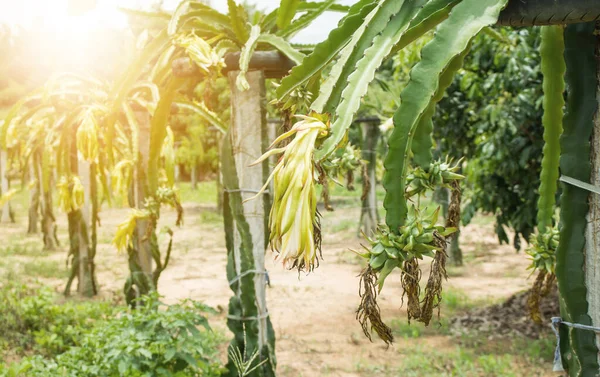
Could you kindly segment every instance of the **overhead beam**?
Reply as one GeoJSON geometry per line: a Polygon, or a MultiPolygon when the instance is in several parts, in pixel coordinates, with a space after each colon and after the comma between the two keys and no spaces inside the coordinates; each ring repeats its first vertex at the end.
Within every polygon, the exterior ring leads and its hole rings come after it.
{"type": "Polygon", "coordinates": [[[569,24],[574,23],[595,21],[600,20],[600,1],[596,0],[510,0],[507,6],[501,13],[498,21],[498,25],[507,26],[524,26],[569,24]]]}
{"type": "MultiPolygon", "coordinates": [[[[264,72],[265,78],[271,79],[284,77],[295,64],[295,63],[286,56],[277,51],[256,51],[252,56],[249,63],[249,71],[259,70],[264,72]]],[[[185,57],[174,60],[172,64],[173,74],[178,77],[191,77],[200,78],[204,75],[193,61],[189,58],[185,57]]],[[[228,72],[239,71],[240,52],[234,52],[225,55],[225,66],[222,70],[223,75],[227,75],[228,72]]]]}

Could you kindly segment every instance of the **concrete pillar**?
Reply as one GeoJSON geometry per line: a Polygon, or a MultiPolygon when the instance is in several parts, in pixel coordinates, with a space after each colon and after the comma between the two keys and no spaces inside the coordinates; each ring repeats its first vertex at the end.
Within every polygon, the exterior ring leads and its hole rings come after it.
{"type": "MultiPolygon", "coordinates": [[[[252,162],[261,156],[263,152],[263,132],[266,122],[266,101],[265,78],[262,71],[251,71],[246,75],[251,89],[244,91],[238,91],[235,82],[239,72],[229,72],[229,78],[231,85],[232,120],[231,133],[232,148],[240,189],[250,191],[242,191],[241,195],[244,200],[256,195],[252,191],[259,191],[264,183],[263,165],[250,166],[252,162]]],[[[264,270],[264,263],[266,246],[265,241],[265,224],[264,195],[253,200],[243,203],[243,210],[244,216],[249,225],[252,238],[254,266],[256,270],[264,270]]],[[[258,340],[259,350],[268,344],[267,317],[263,316],[267,313],[265,283],[266,276],[262,274],[254,274],[255,295],[258,312],[258,340]]],[[[244,271],[239,271],[241,256],[241,241],[239,233],[234,231],[234,242],[236,265],[236,271],[238,275],[244,271]]]]}

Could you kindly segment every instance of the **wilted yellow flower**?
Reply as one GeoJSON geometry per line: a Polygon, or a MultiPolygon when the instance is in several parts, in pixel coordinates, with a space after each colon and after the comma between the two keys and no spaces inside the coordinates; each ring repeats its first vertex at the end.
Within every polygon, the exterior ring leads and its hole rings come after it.
{"type": "Polygon", "coordinates": [[[78,176],[73,176],[72,179],[73,183],[72,192],[72,201],[71,206],[73,210],[79,209],[83,206],[85,199],[85,190],[78,176]]]}
{"type": "Polygon", "coordinates": [[[95,117],[91,111],[86,111],[82,117],[81,123],[77,130],[76,137],[76,142],[77,148],[85,160],[92,162],[96,161],[98,156],[98,140],[97,136],[98,132],[98,126],[95,117]]]}
{"type": "Polygon", "coordinates": [[[32,179],[32,181],[31,179],[27,185],[27,189],[29,190],[31,190],[38,184],[38,180],[36,179],[32,179]]]}
{"type": "Polygon", "coordinates": [[[17,122],[13,122],[15,121],[9,123],[6,129],[6,147],[9,148],[15,147],[19,142],[18,127],[17,129],[16,124],[17,122]]]}
{"type": "Polygon", "coordinates": [[[219,69],[224,66],[224,58],[219,54],[202,38],[192,33],[189,34],[180,36],[176,39],[175,43],[179,46],[185,49],[190,58],[203,70],[208,73],[212,67],[219,69]]]}
{"type": "Polygon", "coordinates": [[[294,125],[291,130],[283,134],[273,142],[272,146],[295,134],[294,139],[285,147],[272,149],[259,158],[254,164],[258,163],[275,154],[283,153],[273,172],[261,192],[267,187],[272,178],[274,182],[273,204],[271,209],[269,222],[270,234],[270,247],[279,254],[277,258],[282,260],[284,265],[290,268],[296,268],[300,271],[311,271],[318,260],[317,251],[320,247],[320,232],[319,221],[316,207],[317,203],[315,169],[313,159],[313,154],[317,140],[328,135],[329,131],[329,121],[323,116],[315,113],[308,116],[297,116],[302,119],[294,125]]]}
{"type": "Polygon", "coordinates": [[[69,188],[69,181],[66,176],[61,176],[57,183],[59,205],[62,210],[67,213],[71,211],[71,191],[69,188]]]}
{"type": "Polygon", "coordinates": [[[173,130],[169,127],[167,127],[167,133],[161,149],[161,155],[164,159],[164,167],[167,181],[169,186],[174,186],[175,166],[175,161],[174,138],[173,130]]]}
{"type": "Polygon", "coordinates": [[[128,205],[128,197],[130,185],[132,181],[133,173],[133,164],[134,164],[132,160],[122,160],[115,165],[111,174],[112,178],[111,183],[113,191],[119,195],[123,201],[124,205],[128,205]]]}
{"type": "Polygon", "coordinates": [[[4,206],[6,203],[7,202],[11,200],[19,191],[18,189],[13,188],[11,189],[10,189],[5,193],[0,196],[0,207],[4,206]]]}
{"type": "Polygon", "coordinates": [[[138,219],[143,219],[149,217],[149,212],[145,210],[132,209],[128,219],[122,223],[118,225],[117,230],[113,239],[112,244],[116,247],[118,251],[122,251],[126,250],[132,239],[138,219]]]}
{"type": "Polygon", "coordinates": [[[79,209],[84,204],[85,196],[85,190],[79,178],[75,176],[67,177],[62,175],[57,184],[59,195],[59,205],[64,212],[68,213],[79,209]]]}

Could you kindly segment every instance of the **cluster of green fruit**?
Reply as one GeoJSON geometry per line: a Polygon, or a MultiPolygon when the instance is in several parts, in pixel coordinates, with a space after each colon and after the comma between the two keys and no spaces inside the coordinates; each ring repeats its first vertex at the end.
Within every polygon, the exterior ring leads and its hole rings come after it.
{"type": "Polygon", "coordinates": [[[453,166],[451,161],[447,159],[445,161],[439,160],[435,161],[430,164],[428,169],[424,169],[421,167],[415,167],[407,176],[407,189],[405,193],[406,197],[410,197],[424,193],[429,190],[432,191],[437,187],[444,187],[451,188],[450,183],[451,181],[464,179],[463,175],[457,173],[460,168],[460,160],[453,166]]]}
{"type": "Polygon", "coordinates": [[[530,245],[526,252],[532,257],[532,265],[528,268],[554,274],[555,270],[556,258],[556,249],[558,248],[559,240],[559,231],[557,227],[553,228],[547,228],[546,232],[535,235],[534,233],[530,238],[530,245]]]}
{"type": "Polygon", "coordinates": [[[375,271],[379,272],[378,283],[380,291],[383,287],[384,281],[394,268],[402,266],[403,262],[408,261],[414,258],[421,259],[425,257],[434,257],[436,251],[440,250],[439,240],[455,232],[456,228],[447,228],[437,224],[440,212],[440,207],[428,215],[423,217],[415,207],[409,217],[406,224],[400,228],[398,233],[392,232],[386,227],[380,226],[373,238],[365,237],[370,242],[370,247],[363,246],[368,251],[360,255],[369,260],[369,266],[375,271]]]}

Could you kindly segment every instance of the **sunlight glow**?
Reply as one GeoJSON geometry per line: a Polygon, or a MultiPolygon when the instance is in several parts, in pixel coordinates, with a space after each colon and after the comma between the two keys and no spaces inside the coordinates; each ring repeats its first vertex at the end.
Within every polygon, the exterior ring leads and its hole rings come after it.
{"type": "Polygon", "coordinates": [[[69,0],[23,0],[7,2],[0,5],[0,22],[12,26],[19,26],[27,29],[36,28],[63,33],[83,33],[104,28],[124,28],[127,24],[126,17],[118,9],[119,0],[98,0],[95,8],[81,15],[69,15],[69,0]]]}
{"type": "MultiPolygon", "coordinates": [[[[30,0],[12,1],[0,0],[0,23],[9,26],[17,36],[21,36],[19,43],[28,51],[27,58],[28,69],[39,72],[73,71],[84,72],[104,70],[122,56],[119,51],[123,45],[125,31],[128,25],[127,16],[118,9],[123,0],[96,0],[93,8],[80,14],[74,14],[69,3],[77,0],[30,0]]],[[[92,7],[95,2],[90,2],[92,7]]]]}

